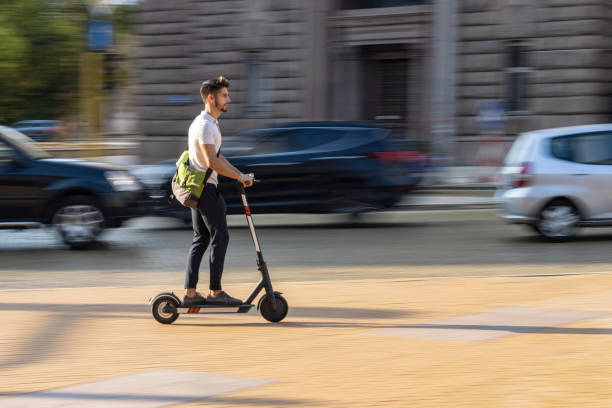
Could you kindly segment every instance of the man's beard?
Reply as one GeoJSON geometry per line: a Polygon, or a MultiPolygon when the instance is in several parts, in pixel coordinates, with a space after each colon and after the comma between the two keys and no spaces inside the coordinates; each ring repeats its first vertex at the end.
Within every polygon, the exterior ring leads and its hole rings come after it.
{"type": "Polygon", "coordinates": [[[226,105],[219,104],[217,100],[215,98],[215,108],[216,108],[223,112],[227,112],[228,108],[226,103],[226,105]]]}

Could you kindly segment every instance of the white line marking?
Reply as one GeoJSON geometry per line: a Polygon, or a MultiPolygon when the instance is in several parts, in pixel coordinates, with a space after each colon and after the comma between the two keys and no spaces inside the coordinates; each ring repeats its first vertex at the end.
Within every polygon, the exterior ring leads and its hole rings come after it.
{"type": "Polygon", "coordinates": [[[13,397],[0,399],[0,408],[69,408],[73,407],[104,408],[111,406],[115,408],[154,408],[183,403],[251,387],[259,386],[272,382],[271,380],[259,379],[192,371],[160,369],[61,388],[13,397]]]}

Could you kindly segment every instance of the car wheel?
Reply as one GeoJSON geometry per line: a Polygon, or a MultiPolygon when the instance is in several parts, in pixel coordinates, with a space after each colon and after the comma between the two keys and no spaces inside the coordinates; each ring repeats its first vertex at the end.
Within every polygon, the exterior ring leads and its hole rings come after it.
{"type": "Polygon", "coordinates": [[[103,231],[105,224],[105,217],[103,212],[94,199],[88,196],[71,196],[61,200],[59,204],[54,209],[52,217],[52,223],[61,236],[64,242],[74,249],[80,249],[90,247],[95,241],[99,234],[103,231]]]}
{"type": "Polygon", "coordinates": [[[569,239],[576,231],[580,218],[577,208],[570,202],[566,200],[554,200],[543,208],[539,215],[537,223],[535,226],[537,231],[544,237],[553,241],[563,241],[569,239]]]}

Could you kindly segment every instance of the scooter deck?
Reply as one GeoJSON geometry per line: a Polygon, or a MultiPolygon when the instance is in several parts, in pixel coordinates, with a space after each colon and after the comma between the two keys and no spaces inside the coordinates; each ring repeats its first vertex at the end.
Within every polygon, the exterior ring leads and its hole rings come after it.
{"type": "Polygon", "coordinates": [[[254,304],[228,305],[205,304],[201,304],[197,305],[186,306],[180,305],[176,307],[175,311],[180,314],[187,314],[204,313],[208,312],[212,309],[216,309],[223,308],[221,309],[235,308],[239,309],[235,312],[244,313],[248,312],[251,308],[255,306],[254,304]]]}

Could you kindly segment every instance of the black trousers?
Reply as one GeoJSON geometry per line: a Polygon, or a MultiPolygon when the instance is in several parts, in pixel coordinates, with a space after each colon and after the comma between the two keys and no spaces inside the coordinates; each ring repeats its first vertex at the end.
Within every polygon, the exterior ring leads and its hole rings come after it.
{"type": "Polygon", "coordinates": [[[226,218],[226,204],[217,187],[213,184],[207,183],[200,198],[197,209],[191,209],[194,236],[189,254],[185,282],[185,288],[196,288],[199,278],[199,270],[203,256],[210,243],[210,290],[221,290],[221,279],[223,271],[226,252],[229,241],[229,233],[226,218]]]}

